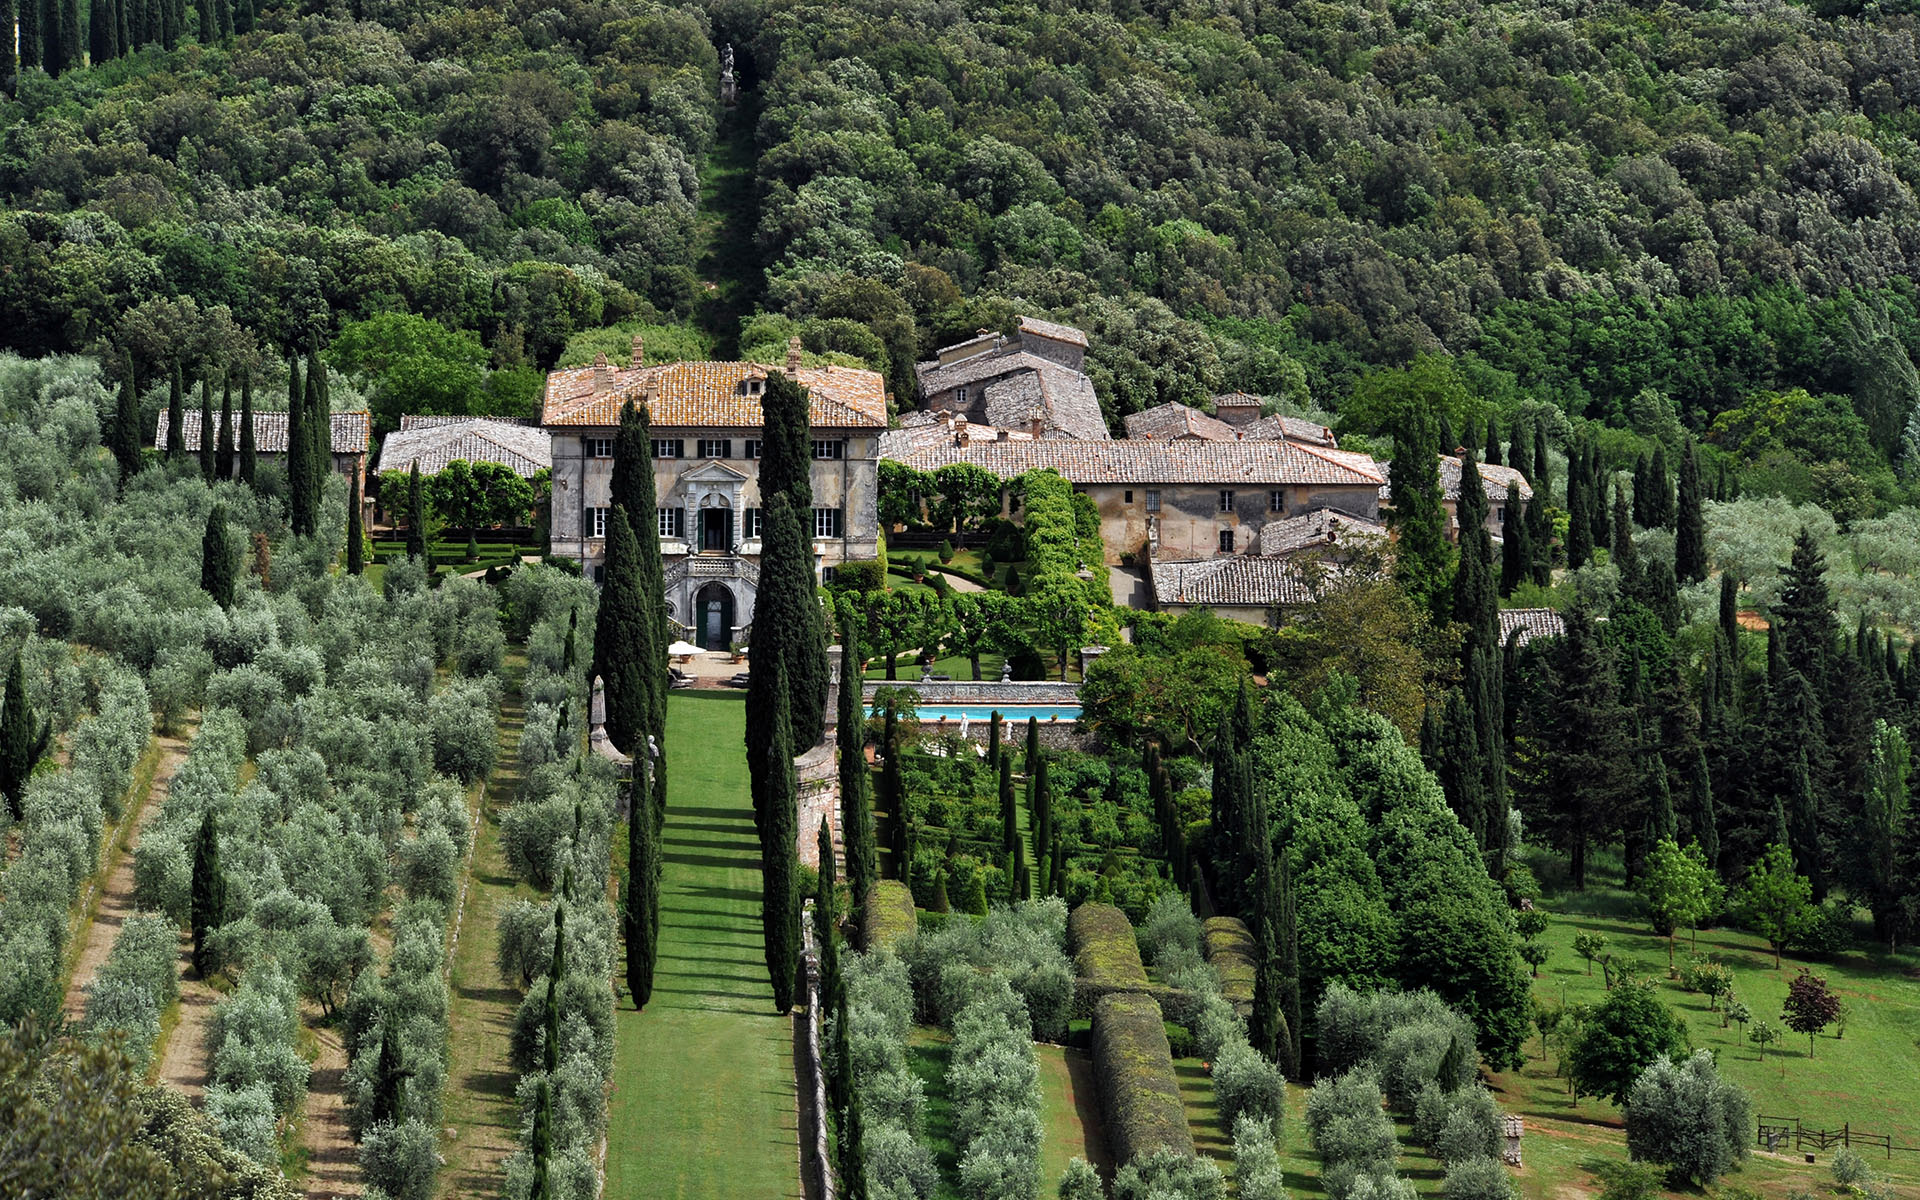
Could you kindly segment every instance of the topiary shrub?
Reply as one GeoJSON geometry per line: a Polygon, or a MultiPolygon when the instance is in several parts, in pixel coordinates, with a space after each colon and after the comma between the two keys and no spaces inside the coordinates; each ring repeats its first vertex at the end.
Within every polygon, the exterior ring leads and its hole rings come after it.
{"type": "Polygon", "coordinates": [[[1135,993],[1115,993],[1101,997],[1095,1005],[1092,1027],[1093,1062],[1111,1147],[1118,1162],[1127,1163],[1163,1150],[1190,1157],[1193,1146],[1159,1007],[1151,997],[1135,993]]]}
{"type": "Polygon", "coordinates": [[[1068,921],[1069,943],[1073,950],[1075,970],[1080,979],[1105,987],[1144,987],[1149,983],[1132,926],[1123,911],[1113,905],[1088,903],[1073,910],[1068,921]]]}

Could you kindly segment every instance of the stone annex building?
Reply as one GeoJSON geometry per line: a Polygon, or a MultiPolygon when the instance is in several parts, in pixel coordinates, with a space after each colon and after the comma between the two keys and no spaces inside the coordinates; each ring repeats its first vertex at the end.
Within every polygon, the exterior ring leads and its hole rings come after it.
{"type": "Polygon", "coordinates": [[[615,437],[622,408],[628,400],[647,406],[652,425],[654,471],[670,618],[690,628],[692,639],[705,648],[724,648],[739,641],[752,620],[760,550],[759,448],[763,415],[760,400],[769,371],[782,370],[809,390],[813,442],[813,554],[824,579],[842,562],[874,559],[878,553],[877,493],[879,437],[888,422],[884,378],[874,371],[836,366],[802,367],[797,338],[790,343],[785,364],[704,361],[643,366],[645,345],[635,337],[628,368],[615,368],[602,354],[592,366],[553,371],[547,378],[541,424],[551,439],[552,486],[550,552],[580,561],[587,576],[597,579],[604,560],[615,437]]]}

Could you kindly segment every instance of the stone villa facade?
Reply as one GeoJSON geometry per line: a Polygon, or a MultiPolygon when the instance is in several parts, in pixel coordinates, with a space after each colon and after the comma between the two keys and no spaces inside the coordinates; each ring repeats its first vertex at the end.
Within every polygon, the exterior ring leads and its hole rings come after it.
{"type": "MultiPolygon", "coordinates": [[[[602,356],[591,366],[553,371],[547,380],[541,423],[550,437],[553,479],[550,553],[578,560],[589,578],[596,578],[604,560],[613,456],[620,411],[628,400],[647,405],[652,425],[654,469],[669,616],[703,647],[722,648],[740,640],[752,620],[760,550],[759,442],[763,418],[760,400],[769,371],[781,370],[809,389],[814,446],[812,544],[817,568],[825,578],[842,562],[875,559],[878,553],[877,486],[880,436],[888,424],[884,380],[873,371],[835,366],[803,367],[796,338],[783,365],[746,362],[689,362],[617,369],[602,356]]],[[[631,362],[644,363],[644,347],[636,337],[631,362]]]]}

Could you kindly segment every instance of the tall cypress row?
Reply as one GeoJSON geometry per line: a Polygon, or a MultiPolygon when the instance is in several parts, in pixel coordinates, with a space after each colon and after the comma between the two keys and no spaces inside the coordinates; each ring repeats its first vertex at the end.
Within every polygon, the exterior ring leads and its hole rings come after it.
{"type": "Polygon", "coordinates": [[[1389,525],[1396,537],[1394,574],[1419,606],[1444,612],[1444,588],[1450,554],[1445,537],[1446,517],[1438,471],[1438,457],[1441,443],[1433,414],[1420,406],[1407,406],[1396,421],[1389,485],[1390,504],[1389,525]]]}
{"type": "Polygon", "coordinates": [[[175,359],[171,378],[168,409],[169,424],[165,457],[171,462],[185,455],[184,418],[184,383],[183,368],[179,361],[175,359]]]}
{"type": "Polygon", "coordinates": [[[1511,427],[1511,437],[1507,457],[1507,465],[1521,475],[1531,485],[1533,478],[1532,440],[1522,417],[1516,417],[1511,427]]]}
{"type": "Polygon", "coordinates": [[[42,45],[44,33],[42,18],[44,0],[18,0],[17,29],[19,67],[23,73],[27,68],[42,66],[42,45]]]}
{"type": "Polygon", "coordinates": [[[1531,520],[1525,511],[1517,482],[1509,481],[1503,521],[1503,540],[1501,560],[1500,595],[1509,598],[1519,585],[1529,579],[1534,555],[1531,534],[1531,520]]]}
{"type": "MultiPolygon", "coordinates": [[[[806,552],[793,561],[773,563],[763,547],[760,590],[789,589],[807,601],[787,614],[795,626],[780,640],[784,671],[792,692],[793,743],[804,750],[816,744],[822,736],[830,674],[826,657],[826,633],[823,615],[814,597],[814,578],[811,552],[806,552]]],[[[778,371],[769,373],[762,399],[764,421],[759,477],[763,508],[768,510],[776,493],[786,498],[801,525],[800,542],[805,552],[814,509],[811,482],[812,447],[808,391],[795,380],[778,371]]],[[[764,642],[757,609],[754,630],[755,651],[760,651],[764,642]]]]}
{"type": "Polygon", "coordinates": [[[111,446],[119,468],[120,478],[123,483],[140,470],[141,447],[142,441],[139,425],[136,378],[133,356],[128,350],[122,357],[122,376],[111,433],[111,446]]]}
{"type": "MultiPolygon", "coordinates": [[[[763,878],[762,919],[765,957],[776,1010],[785,1015],[793,1006],[799,953],[799,911],[797,887],[797,818],[790,692],[783,686],[774,689],[771,721],[760,750],[763,757],[761,776],[762,795],[759,799],[763,878]]],[[[790,511],[780,515],[789,524],[795,520],[790,511]]],[[[777,664],[770,669],[778,675],[777,664]]]]}
{"type": "Polygon", "coordinates": [[[236,450],[233,423],[233,392],[230,374],[223,377],[223,393],[217,453],[215,463],[215,479],[228,480],[233,477],[236,450]]]}
{"type": "Polygon", "coordinates": [[[118,20],[115,14],[116,5],[115,0],[92,0],[87,28],[89,56],[95,65],[104,64],[117,56],[116,40],[118,20]]]}
{"type": "Polygon", "coordinates": [[[257,446],[250,370],[243,368],[241,382],[241,406],[239,440],[239,476],[249,487],[253,486],[257,465],[257,446]]]}
{"type": "Polygon", "coordinates": [[[216,433],[213,416],[210,378],[203,375],[200,384],[200,441],[198,453],[198,461],[204,481],[210,483],[215,479],[216,453],[216,433]]]}
{"type": "Polygon", "coordinates": [[[606,734],[615,747],[637,761],[646,755],[649,729],[645,676],[654,664],[646,631],[647,621],[639,574],[639,552],[625,509],[615,506],[609,517],[600,603],[596,622],[594,672],[603,681],[606,709],[606,734]]]}
{"type": "Polygon", "coordinates": [[[655,763],[652,789],[657,827],[664,819],[666,803],[665,748],[667,699],[670,689],[667,648],[671,644],[666,623],[664,568],[660,546],[650,423],[650,413],[630,400],[622,406],[609,493],[613,506],[625,510],[635,542],[639,608],[637,612],[636,652],[642,665],[640,703],[643,732],[651,734],[662,753],[655,763]]]}
{"type": "Polygon", "coordinates": [[[658,950],[658,924],[660,863],[648,764],[637,758],[633,766],[630,814],[627,903],[624,918],[627,986],[636,1009],[644,1008],[651,997],[658,950]]]}
{"type": "Polygon", "coordinates": [[[838,758],[843,838],[849,884],[856,905],[862,905],[868,889],[878,877],[878,856],[868,770],[864,754],[865,730],[861,682],[863,655],[858,616],[851,600],[843,597],[839,606],[843,648],[837,710],[838,758]]]}

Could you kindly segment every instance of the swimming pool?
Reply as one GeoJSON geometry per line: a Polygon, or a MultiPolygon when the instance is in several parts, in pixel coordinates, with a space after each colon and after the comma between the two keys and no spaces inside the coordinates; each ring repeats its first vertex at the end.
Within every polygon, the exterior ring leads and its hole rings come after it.
{"type": "MultiPolygon", "coordinates": [[[[997,707],[1004,721],[1024,724],[1030,716],[1044,723],[1055,720],[1063,722],[1080,720],[1082,709],[1077,705],[1003,705],[997,707]]],[[[943,718],[956,724],[964,717],[975,723],[989,723],[996,705],[963,705],[922,705],[917,710],[919,721],[924,724],[936,723],[943,718]]]]}

